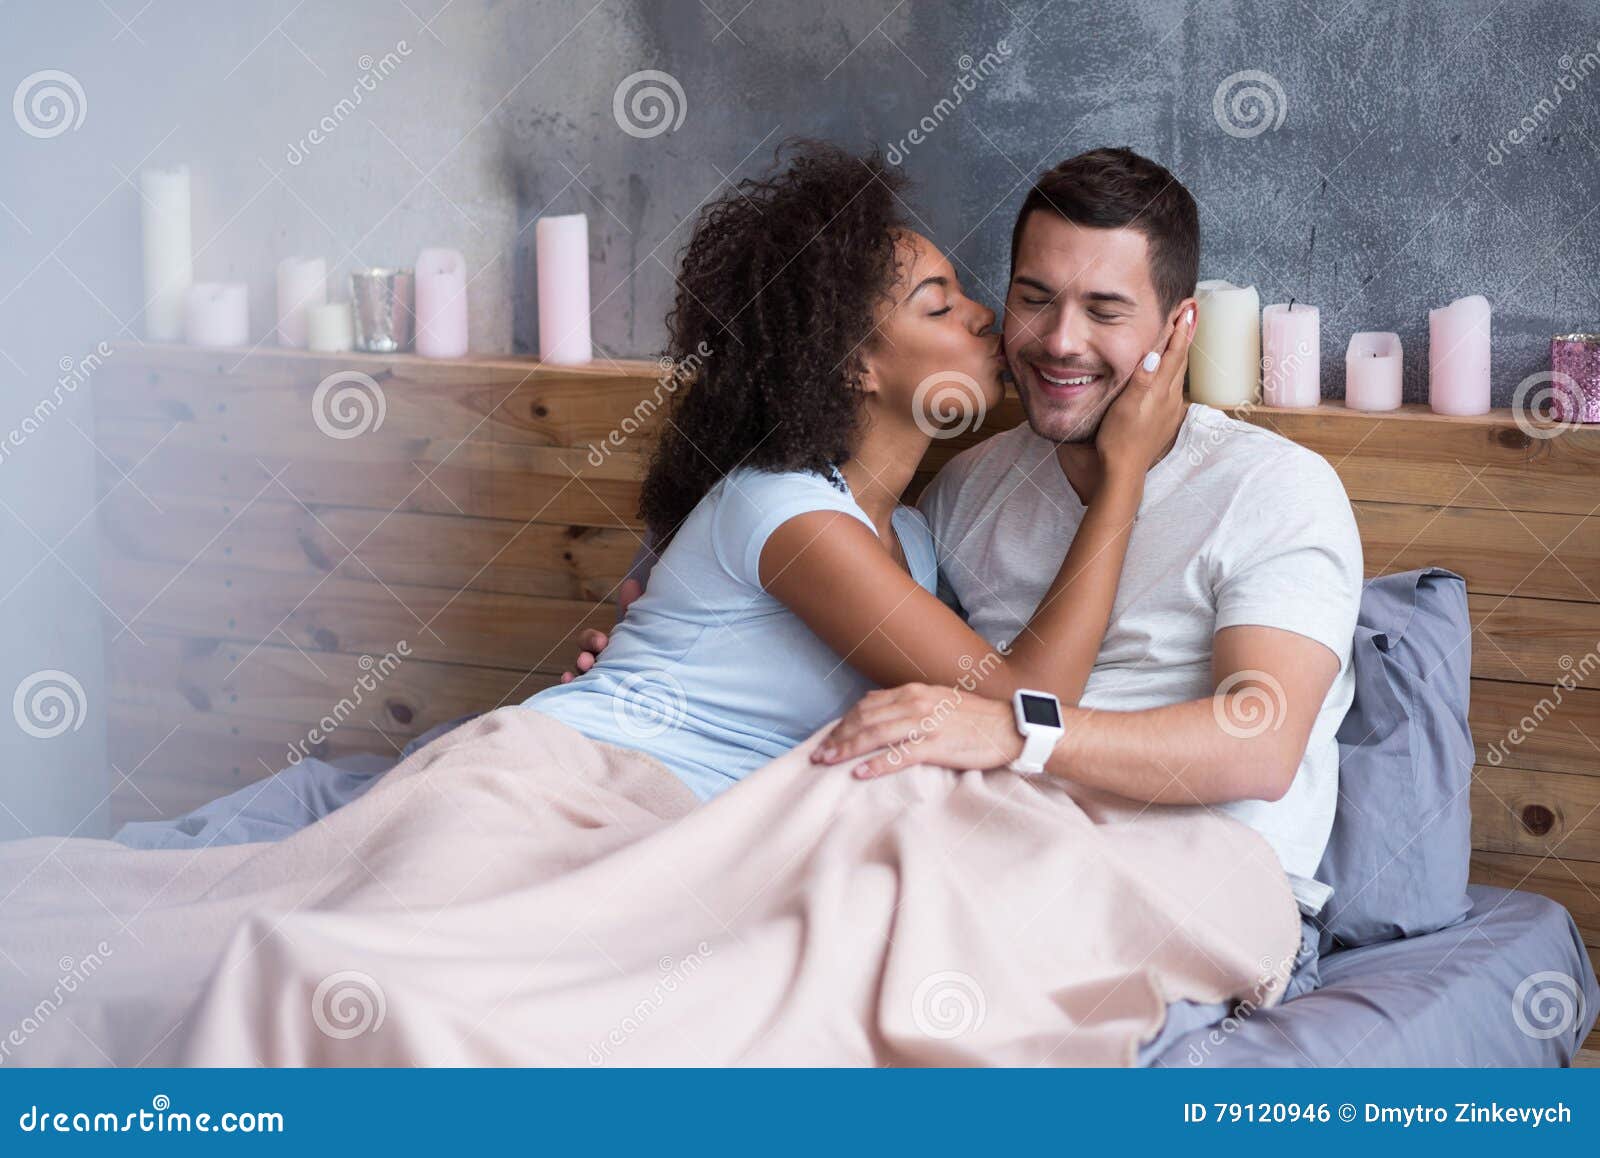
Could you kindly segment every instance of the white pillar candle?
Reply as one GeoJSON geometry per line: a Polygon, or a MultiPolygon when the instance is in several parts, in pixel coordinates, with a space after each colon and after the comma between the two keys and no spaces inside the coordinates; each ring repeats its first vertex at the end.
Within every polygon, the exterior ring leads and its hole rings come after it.
{"type": "Polygon", "coordinates": [[[547,362],[569,364],[590,361],[592,357],[590,322],[589,261],[587,218],[584,214],[540,218],[536,225],[537,274],[540,358],[547,362]]]}
{"type": "Polygon", "coordinates": [[[186,164],[168,168],[144,169],[140,175],[144,302],[146,336],[153,341],[180,341],[184,332],[186,294],[193,282],[190,174],[186,164]]]}
{"type": "Polygon", "coordinates": [[[1491,391],[1490,387],[1491,345],[1490,338],[1491,306],[1485,297],[1476,295],[1453,301],[1449,306],[1429,311],[1429,402],[1434,412],[1450,415],[1472,415],[1486,413],[1490,407],[1491,391]]]}
{"type": "Polygon", "coordinates": [[[1224,280],[1206,280],[1197,284],[1197,320],[1189,360],[1189,384],[1191,400],[1219,408],[1256,402],[1261,366],[1259,295],[1253,286],[1237,287],[1224,280]]]}
{"type": "Polygon", "coordinates": [[[415,350],[418,355],[433,358],[457,358],[467,354],[468,334],[465,265],[463,256],[454,249],[430,248],[420,251],[415,268],[415,350]]]}
{"type": "Polygon", "coordinates": [[[307,344],[307,310],[327,301],[326,263],[324,259],[294,256],[283,259],[277,266],[277,334],[279,344],[286,347],[305,348],[307,344]]]}
{"type": "Polygon", "coordinates": [[[319,352],[342,352],[352,350],[354,342],[353,312],[350,301],[341,301],[321,304],[308,310],[306,315],[309,350],[319,352]]]}
{"type": "Polygon", "coordinates": [[[1398,334],[1390,332],[1358,332],[1351,337],[1346,357],[1345,405],[1352,409],[1367,411],[1385,411],[1399,408],[1402,400],[1403,349],[1398,334]]]}
{"type": "Polygon", "coordinates": [[[189,344],[205,347],[236,347],[249,345],[248,295],[246,283],[197,283],[187,291],[185,326],[185,339],[189,344]]]}
{"type": "Polygon", "coordinates": [[[1263,311],[1261,336],[1263,352],[1263,399],[1267,406],[1301,408],[1318,406],[1321,400],[1320,377],[1320,315],[1318,307],[1292,303],[1267,305],[1263,311]]]}

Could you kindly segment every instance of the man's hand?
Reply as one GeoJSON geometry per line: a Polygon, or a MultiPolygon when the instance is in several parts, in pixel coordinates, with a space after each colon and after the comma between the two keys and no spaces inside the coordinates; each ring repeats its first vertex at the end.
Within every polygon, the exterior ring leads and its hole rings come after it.
{"type": "MultiPolygon", "coordinates": [[[[575,660],[575,666],[578,673],[586,672],[594,666],[600,654],[609,643],[608,634],[590,628],[577,637],[580,651],[575,660]]],[[[619,617],[643,593],[644,587],[639,580],[630,578],[623,581],[618,590],[619,617]]],[[[576,676],[572,670],[563,673],[560,682],[564,684],[572,681],[576,676]]]]}
{"type": "Polygon", "coordinates": [[[847,713],[811,754],[813,762],[839,764],[886,746],[888,750],[857,765],[852,774],[865,780],[917,764],[930,764],[958,770],[1005,768],[1022,753],[1023,737],[1017,730],[1011,704],[960,693],[954,688],[909,684],[900,687],[869,692],[847,713]]]}

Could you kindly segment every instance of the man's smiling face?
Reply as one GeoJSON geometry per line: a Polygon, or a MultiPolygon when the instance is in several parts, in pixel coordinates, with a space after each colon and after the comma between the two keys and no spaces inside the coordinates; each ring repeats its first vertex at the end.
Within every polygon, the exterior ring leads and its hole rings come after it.
{"type": "Polygon", "coordinates": [[[1014,268],[1005,306],[1004,339],[1007,359],[1030,426],[1039,435],[1056,442],[1085,442],[1093,440],[1105,413],[1145,354],[1159,348],[1166,318],[1151,278],[1146,235],[1130,227],[1106,229],[1080,226],[1050,211],[1031,211],[1016,245],[1014,268]]]}

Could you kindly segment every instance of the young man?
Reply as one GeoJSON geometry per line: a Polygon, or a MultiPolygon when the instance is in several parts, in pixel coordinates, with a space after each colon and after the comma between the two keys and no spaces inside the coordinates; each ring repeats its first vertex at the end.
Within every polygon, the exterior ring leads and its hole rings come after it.
{"type": "MultiPolygon", "coordinates": [[[[1348,500],[1334,469],[1320,456],[1266,430],[1192,403],[1171,430],[1171,447],[1149,472],[1107,634],[1080,704],[1064,706],[1043,771],[1140,801],[1218,807],[1259,831],[1277,853],[1303,910],[1315,913],[1330,891],[1313,878],[1328,838],[1338,793],[1337,729],[1352,699],[1351,651],[1363,572],[1360,540],[1348,500]]],[[[1013,263],[1004,321],[1006,353],[1028,422],[962,453],[942,470],[921,500],[937,539],[941,580],[979,634],[1002,650],[1024,629],[1059,566],[1100,477],[1094,438],[1108,407],[1147,350],[1157,349],[1194,301],[1199,245],[1196,202],[1166,169],[1125,149],[1100,149],[1069,159],[1045,174],[1026,198],[1013,233],[1013,263]]],[[[869,693],[820,745],[830,763],[858,758],[887,745],[892,750],[860,765],[858,775],[877,775],[921,761],[965,769],[1009,766],[1022,756],[1029,726],[1012,703],[967,696],[949,713],[951,689],[911,685],[869,693]]]]}

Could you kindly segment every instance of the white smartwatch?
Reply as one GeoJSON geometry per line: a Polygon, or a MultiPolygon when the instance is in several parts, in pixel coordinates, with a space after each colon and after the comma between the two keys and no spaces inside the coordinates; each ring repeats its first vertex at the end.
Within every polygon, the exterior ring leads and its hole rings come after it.
{"type": "Polygon", "coordinates": [[[1009,765],[1011,770],[1026,774],[1042,774],[1045,770],[1045,765],[1057,742],[1064,733],[1063,719],[1058,698],[1052,693],[1023,689],[1014,692],[1012,700],[1016,726],[1024,739],[1022,754],[1009,765]]]}

